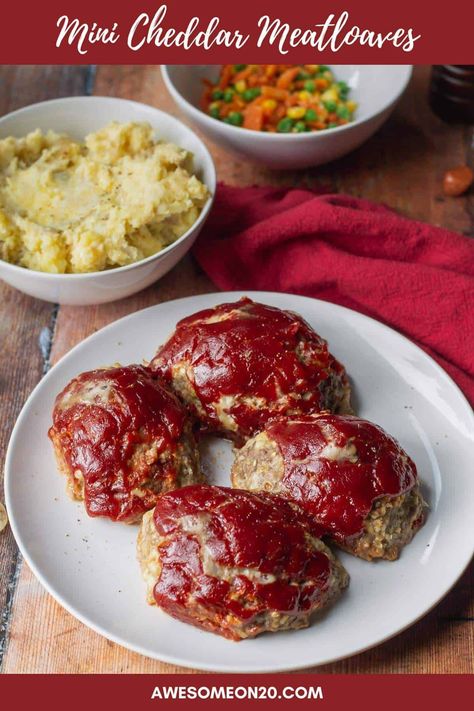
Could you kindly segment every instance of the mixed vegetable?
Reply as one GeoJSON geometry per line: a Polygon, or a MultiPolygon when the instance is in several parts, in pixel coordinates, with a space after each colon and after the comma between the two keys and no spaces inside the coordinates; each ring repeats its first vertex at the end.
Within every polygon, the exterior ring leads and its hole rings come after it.
{"type": "Polygon", "coordinates": [[[330,68],[324,65],[242,65],[223,65],[218,82],[214,84],[205,80],[205,89],[203,99],[203,110],[212,117],[232,125],[258,131],[284,133],[299,133],[324,130],[346,124],[351,121],[357,104],[348,98],[350,88],[344,81],[336,81],[330,68]]]}

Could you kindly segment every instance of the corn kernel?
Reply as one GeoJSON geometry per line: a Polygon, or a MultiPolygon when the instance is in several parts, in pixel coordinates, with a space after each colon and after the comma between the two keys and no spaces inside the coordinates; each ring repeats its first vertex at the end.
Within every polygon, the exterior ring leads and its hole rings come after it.
{"type": "Polygon", "coordinates": [[[334,102],[338,102],[339,98],[339,94],[337,89],[335,87],[331,87],[331,88],[327,90],[323,93],[321,95],[321,100],[325,102],[331,101],[334,102]]]}
{"type": "Polygon", "coordinates": [[[298,93],[298,97],[300,101],[307,101],[311,100],[312,96],[311,95],[308,91],[303,90],[298,93]]]}
{"type": "Polygon", "coordinates": [[[357,107],[357,103],[356,102],[352,100],[348,100],[346,103],[347,108],[348,108],[351,113],[355,111],[357,107]]]}
{"type": "Polygon", "coordinates": [[[300,119],[304,117],[306,110],[304,107],[294,106],[296,107],[291,107],[287,109],[287,116],[292,119],[300,119]]]}
{"type": "Polygon", "coordinates": [[[271,113],[275,110],[277,106],[277,102],[273,99],[266,99],[266,100],[262,102],[262,107],[266,114],[267,113],[271,113]]]}
{"type": "Polygon", "coordinates": [[[235,88],[237,92],[242,93],[246,90],[247,86],[246,81],[244,80],[240,80],[235,83],[235,88]]]}

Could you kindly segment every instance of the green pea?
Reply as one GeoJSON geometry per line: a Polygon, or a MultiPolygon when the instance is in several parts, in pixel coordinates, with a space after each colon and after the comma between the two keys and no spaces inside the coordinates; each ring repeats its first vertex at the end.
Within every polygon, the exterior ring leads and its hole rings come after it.
{"type": "Polygon", "coordinates": [[[346,82],[342,81],[336,83],[339,90],[339,95],[342,100],[343,100],[347,99],[350,89],[346,82]]]}
{"type": "Polygon", "coordinates": [[[243,117],[242,113],[238,112],[230,112],[227,118],[228,118],[228,123],[235,126],[241,126],[243,122],[243,117]]]}
{"type": "Polygon", "coordinates": [[[234,67],[235,71],[238,72],[242,71],[248,66],[245,64],[235,64],[234,67]]]}
{"type": "Polygon", "coordinates": [[[337,115],[341,118],[346,120],[350,119],[350,112],[348,108],[344,105],[339,105],[336,110],[337,115]]]}
{"type": "Polygon", "coordinates": [[[330,101],[324,101],[323,104],[326,109],[329,113],[333,113],[337,111],[337,106],[336,102],[332,101],[328,100],[330,101]]]}
{"type": "Polygon", "coordinates": [[[320,65],[319,68],[319,72],[322,73],[323,73],[330,70],[329,66],[327,65],[320,65]]]}
{"type": "Polygon", "coordinates": [[[295,79],[296,81],[300,81],[308,79],[310,79],[312,75],[309,72],[305,71],[301,71],[296,75],[295,79]]]}
{"type": "Polygon", "coordinates": [[[209,113],[213,118],[217,118],[217,120],[220,116],[220,108],[218,107],[212,107],[209,109],[209,113]]]}
{"type": "Polygon", "coordinates": [[[299,121],[295,124],[294,129],[294,131],[299,133],[308,131],[309,130],[304,121],[299,121]]]}
{"type": "Polygon", "coordinates": [[[212,98],[214,101],[218,100],[222,100],[224,97],[224,93],[222,90],[218,89],[212,92],[212,98]]]}
{"type": "Polygon", "coordinates": [[[247,102],[249,102],[258,97],[261,93],[261,88],[259,87],[253,87],[255,88],[250,88],[245,90],[242,94],[243,99],[247,102]]]}
{"type": "Polygon", "coordinates": [[[316,121],[318,117],[317,112],[313,109],[310,108],[306,110],[305,119],[308,121],[316,121]]]}
{"type": "Polygon", "coordinates": [[[334,128],[338,127],[339,124],[335,123],[336,122],[332,122],[328,124],[328,128],[334,128]]]}
{"type": "Polygon", "coordinates": [[[226,103],[230,103],[233,100],[234,92],[232,89],[229,88],[225,90],[223,98],[226,103]]]}
{"type": "Polygon", "coordinates": [[[286,132],[291,132],[292,129],[294,124],[292,119],[288,117],[285,117],[278,122],[277,127],[277,132],[288,133],[286,132]]]}
{"type": "Polygon", "coordinates": [[[316,88],[315,82],[312,80],[308,80],[304,82],[304,89],[309,92],[312,93],[315,91],[315,86],[316,88]]]}

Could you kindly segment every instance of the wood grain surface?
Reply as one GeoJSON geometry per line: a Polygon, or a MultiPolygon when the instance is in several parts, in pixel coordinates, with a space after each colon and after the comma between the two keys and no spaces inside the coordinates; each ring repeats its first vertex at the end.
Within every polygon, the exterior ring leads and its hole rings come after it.
{"type": "MultiPolygon", "coordinates": [[[[323,168],[296,172],[272,172],[235,159],[207,141],[215,160],[219,179],[235,185],[259,184],[319,186],[381,201],[409,216],[474,236],[474,194],[454,200],[443,196],[440,185],[444,171],[456,164],[471,162],[472,129],[445,125],[430,113],[426,100],[429,67],[417,67],[409,89],[389,122],[364,146],[351,155],[323,168]]],[[[139,294],[116,303],[93,307],[59,307],[29,298],[0,283],[0,334],[3,358],[0,363],[1,418],[0,423],[0,452],[3,460],[8,437],[22,403],[44,371],[82,339],[113,320],[147,306],[183,296],[214,291],[214,287],[189,255],[159,282],[139,294]]],[[[95,634],[62,609],[40,586],[18,553],[9,529],[0,535],[0,661],[2,673],[141,673],[178,673],[184,669],[141,657],[95,634]]],[[[472,565],[449,595],[432,612],[408,630],[383,645],[343,661],[317,668],[328,673],[468,673],[473,671],[474,641],[473,569],[472,565]]],[[[0,67],[0,114],[43,99],[66,95],[90,93],[124,97],[149,103],[178,116],[178,111],[165,91],[158,66],[43,67],[0,67]]]]}

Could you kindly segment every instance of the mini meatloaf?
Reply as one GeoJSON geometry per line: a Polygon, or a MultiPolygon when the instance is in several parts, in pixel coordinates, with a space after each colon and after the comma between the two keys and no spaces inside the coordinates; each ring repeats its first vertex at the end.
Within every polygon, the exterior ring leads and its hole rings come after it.
{"type": "Polygon", "coordinates": [[[393,560],[397,558],[403,546],[409,542],[423,521],[424,502],[419,490],[416,466],[396,441],[376,425],[356,417],[322,413],[293,419],[281,418],[269,423],[263,431],[251,440],[237,453],[232,470],[232,484],[237,488],[268,491],[289,497],[305,509],[328,537],[344,549],[363,559],[370,560],[378,558],[393,560]]]}
{"type": "Polygon", "coordinates": [[[143,518],[138,539],[138,556],[146,583],[149,604],[156,604],[172,617],[236,641],[266,632],[308,627],[311,614],[326,606],[348,583],[348,575],[326,546],[318,538],[312,520],[296,505],[272,494],[248,492],[206,485],[195,485],[159,496],[154,512],[150,511],[143,518]]]}
{"type": "Polygon", "coordinates": [[[68,490],[74,499],[84,500],[87,512],[91,516],[103,516],[113,520],[131,523],[139,520],[142,514],[154,506],[159,494],[178,487],[201,481],[199,457],[188,416],[178,399],[159,378],[142,366],[132,365],[91,371],[82,374],[71,381],[56,399],[49,435],[53,443],[59,468],[67,476],[68,490]]]}
{"type": "Polygon", "coordinates": [[[243,298],[237,302],[225,304],[199,312],[180,321],[168,342],[160,348],[151,364],[151,368],[165,378],[188,406],[199,422],[202,430],[232,438],[238,446],[263,427],[269,418],[283,414],[295,415],[324,410],[335,412],[350,412],[349,399],[350,393],[348,380],[344,368],[328,351],[327,343],[298,315],[243,298]]]}

